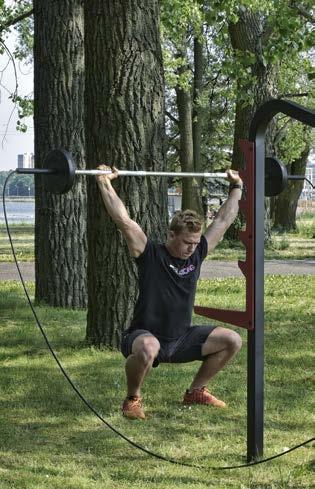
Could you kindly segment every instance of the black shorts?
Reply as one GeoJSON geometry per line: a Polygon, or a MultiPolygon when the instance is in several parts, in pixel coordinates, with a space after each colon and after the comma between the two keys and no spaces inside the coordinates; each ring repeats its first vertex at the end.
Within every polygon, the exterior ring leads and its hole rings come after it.
{"type": "MultiPolygon", "coordinates": [[[[192,326],[180,337],[174,340],[164,340],[156,336],[160,344],[160,349],[157,358],[154,360],[153,367],[157,367],[161,363],[184,363],[198,360],[202,361],[205,357],[201,353],[201,349],[208,336],[216,327],[206,325],[204,326],[192,326]]],[[[140,335],[148,335],[155,336],[147,330],[142,329],[138,329],[129,333],[125,333],[122,338],[121,351],[126,359],[132,352],[132,345],[135,339],[140,335]]]]}

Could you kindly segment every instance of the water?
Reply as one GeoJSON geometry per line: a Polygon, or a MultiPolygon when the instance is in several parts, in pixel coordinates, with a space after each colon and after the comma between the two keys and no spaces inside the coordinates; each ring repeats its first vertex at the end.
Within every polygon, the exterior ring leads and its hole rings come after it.
{"type": "MultiPolygon", "coordinates": [[[[33,200],[29,201],[24,201],[20,202],[10,201],[6,200],[6,210],[9,224],[22,223],[29,223],[34,224],[35,218],[35,203],[33,200]]],[[[5,223],[4,219],[3,204],[1,199],[0,208],[0,223],[5,223]]]]}

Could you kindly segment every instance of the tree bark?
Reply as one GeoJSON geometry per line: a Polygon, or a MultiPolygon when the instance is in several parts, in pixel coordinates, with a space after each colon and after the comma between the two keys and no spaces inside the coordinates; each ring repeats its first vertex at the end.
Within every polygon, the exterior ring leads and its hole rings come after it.
{"type": "MultiPolygon", "coordinates": [[[[195,172],[194,157],[193,124],[193,106],[191,94],[189,88],[182,88],[179,83],[176,87],[176,99],[178,115],[180,138],[180,150],[179,155],[181,171],[186,172],[195,172]]],[[[198,214],[203,215],[200,185],[196,178],[184,178],[182,181],[182,209],[190,209],[195,210],[198,214]]],[[[182,48],[178,53],[178,56],[185,60],[187,57],[186,48],[182,48]]],[[[179,77],[188,69],[188,66],[182,65],[177,70],[179,77]]]]}
{"type": "MultiPolygon", "coordinates": [[[[193,124],[192,128],[193,132],[193,145],[194,167],[194,172],[201,172],[205,170],[202,163],[202,119],[203,115],[199,100],[200,96],[202,95],[203,85],[204,58],[203,45],[199,38],[195,36],[194,41],[194,74],[193,97],[193,124]]],[[[207,204],[203,205],[207,200],[207,195],[203,196],[203,187],[204,183],[200,178],[196,181],[198,186],[197,193],[198,197],[197,210],[198,213],[203,216],[205,223],[207,222],[207,211],[208,207],[207,204]]]]}
{"type": "MultiPolygon", "coordinates": [[[[273,227],[285,231],[294,231],[297,229],[296,222],[296,214],[298,201],[304,185],[304,180],[292,180],[294,181],[289,181],[287,186],[282,193],[277,196],[275,200],[274,211],[274,220],[273,227]]],[[[297,175],[305,175],[306,166],[310,152],[310,144],[307,144],[300,157],[294,161],[291,165],[287,165],[288,174],[297,175]]]]}
{"type": "MultiPolygon", "coordinates": [[[[66,0],[62,2],[51,0],[34,0],[34,119],[35,141],[35,166],[40,168],[48,151],[54,148],[65,148],[73,154],[78,168],[84,168],[84,107],[83,103],[84,85],[84,29],[82,0],[66,0]]],[[[40,178],[36,178],[35,247],[35,273],[36,285],[35,296],[37,301],[43,301],[53,306],[78,308],[87,306],[86,276],[86,258],[87,252],[86,229],[86,183],[84,178],[78,179],[74,188],[65,195],[52,195],[46,191],[40,178]]]]}
{"type": "MultiPolygon", "coordinates": [[[[143,0],[119,1],[89,0],[85,2],[86,48],[86,111],[87,163],[89,168],[94,168],[101,162],[132,170],[165,170],[164,85],[162,59],[159,32],[159,8],[157,0],[148,3],[143,0]]],[[[88,225],[89,247],[87,341],[97,346],[102,345],[117,347],[120,343],[122,333],[130,324],[137,293],[135,264],[120,233],[105,211],[95,180],[90,179],[88,188],[89,200],[88,225]]],[[[165,179],[151,178],[122,178],[115,182],[116,191],[125,204],[132,219],[138,222],[147,235],[154,239],[164,240],[167,226],[167,183],[165,179]]]]}
{"type": "Polygon", "coordinates": [[[193,143],[194,165],[194,171],[201,172],[203,169],[201,161],[201,152],[202,130],[202,113],[199,102],[199,98],[201,95],[203,86],[202,82],[204,61],[203,46],[199,39],[196,36],[194,39],[194,76],[193,93],[194,91],[193,100],[193,143]]]}

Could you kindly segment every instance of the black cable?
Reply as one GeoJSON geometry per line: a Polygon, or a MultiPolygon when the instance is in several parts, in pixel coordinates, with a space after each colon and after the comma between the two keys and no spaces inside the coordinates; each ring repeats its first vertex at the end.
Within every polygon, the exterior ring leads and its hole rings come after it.
{"type": "Polygon", "coordinates": [[[7,233],[8,235],[15,264],[26,296],[38,327],[45,341],[48,348],[55,360],[62,373],[74,391],[81,400],[94,414],[103,423],[115,433],[135,448],[140,450],[151,456],[170,463],[191,468],[206,470],[213,470],[215,471],[228,470],[249,467],[270,461],[274,459],[282,456],[312,442],[315,438],[310,439],[285,451],[264,459],[254,461],[246,464],[226,466],[204,466],[186,463],[175,459],[169,458],[145,448],[137,443],[133,441],[118,430],[102,417],[90,403],[81,393],[72,380],[62,365],[53,349],[37,315],[29,295],[17,260],[8,223],[6,208],[5,195],[6,186],[9,179],[16,171],[10,171],[4,183],[2,195],[4,215],[7,233]]]}

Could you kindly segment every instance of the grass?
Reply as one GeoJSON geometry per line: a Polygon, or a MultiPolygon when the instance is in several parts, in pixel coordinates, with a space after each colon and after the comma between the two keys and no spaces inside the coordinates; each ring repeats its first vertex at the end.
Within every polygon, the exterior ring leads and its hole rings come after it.
{"type": "MultiPolygon", "coordinates": [[[[34,261],[34,225],[30,224],[22,224],[16,224],[10,225],[10,231],[17,257],[19,261],[28,262],[34,261]]],[[[0,223],[0,262],[13,262],[13,258],[10,244],[5,225],[0,223]]]]}
{"type": "MultiPolygon", "coordinates": [[[[315,259],[315,239],[303,237],[294,233],[286,234],[274,234],[272,240],[272,245],[265,248],[265,260],[304,260],[315,259]]],[[[245,250],[241,243],[233,243],[223,240],[217,247],[213,253],[207,258],[209,260],[228,261],[245,260],[245,250]]]]}
{"type": "MultiPolygon", "coordinates": [[[[314,213],[306,212],[301,214],[297,220],[298,232],[294,233],[273,233],[272,245],[265,249],[265,259],[294,259],[298,260],[309,259],[315,259],[315,222],[314,213]]],[[[19,261],[23,261],[30,262],[34,261],[34,225],[30,224],[12,224],[10,228],[14,245],[17,255],[19,261]]],[[[234,261],[245,258],[245,250],[243,246],[240,242],[232,243],[223,240],[217,247],[214,253],[209,256],[210,260],[234,261]]],[[[0,262],[13,262],[10,244],[7,235],[5,226],[0,223],[0,262]]]]}
{"type": "MultiPolygon", "coordinates": [[[[278,230],[272,233],[272,240],[268,247],[265,247],[265,260],[271,260],[277,259],[280,260],[286,260],[293,259],[298,260],[315,259],[315,214],[310,212],[302,212],[297,219],[297,232],[286,233],[278,230]]],[[[217,247],[214,252],[208,259],[225,261],[230,260],[241,260],[245,259],[245,251],[244,247],[240,242],[232,243],[226,240],[222,240],[217,247]]]]}
{"type": "MultiPolygon", "coordinates": [[[[0,282],[0,358],[2,367],[0,371],[0,489],[65,489],[123,489],[127,488],[190,489],[299,489],[312,487],[312,447],[308,445],[273,462],[246,469],[218,472],[186,468],[154,459],[133,448],[107,428],[82,404],[61,375],[36,326],[17,282],[0,282]]],[[[131,422],[121,417],[119,408],[125,389],[123,358],[118,352],[88,347],[84,344],[86,312],[59,309],[41,306],[36,309],[52,345],[65,368],[84,395],[103,416],[119,430],[136,442],[163,455],[185,462],[207,466],[244,463],[246,450],[246,332],[241,330],[244,346],[236,359],[212,381],[212,391],[228,402],[229,408],[223,411],[199,406],[184,408],[179,401],[197,367],[197,363],[178,365],[164,365],[151,371],[143,390],[148,420],[131,422]]],[[[267,276],[266,282],[265,456],[269,456],[312,437],[312,396],[311,391],[312,343],[314,276],[267,276]]],[[[243,280],[233,278],[208,281],[202,280],[199,284],[196,303],[223,307],[240,308],[244,302],[243,280]]],[[[194,317],[194,323],[205,323],[204,319],[194,317]]],[[[28,287],[33,295],[34,284],[29,282],[28,287]]]]}

